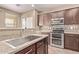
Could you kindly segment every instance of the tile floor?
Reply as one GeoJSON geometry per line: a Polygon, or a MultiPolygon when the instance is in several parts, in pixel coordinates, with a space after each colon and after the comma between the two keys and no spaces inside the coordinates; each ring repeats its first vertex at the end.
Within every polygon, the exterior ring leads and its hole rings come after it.
{"type": "Polygon", "coordinates": [[[79,52],[74,51],[66,49],[58,48],[50,46],[48,46],[48,53],[51,54],[79,54],[79,52]]]}

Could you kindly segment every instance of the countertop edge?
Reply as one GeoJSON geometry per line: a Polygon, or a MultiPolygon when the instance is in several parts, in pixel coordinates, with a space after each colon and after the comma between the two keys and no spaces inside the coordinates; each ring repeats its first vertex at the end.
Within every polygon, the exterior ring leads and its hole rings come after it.
{"type": "Polygon", "coordinates": [[[79,34],[79,32],[65,32],[63,33],[72,34],[79,34]]]}

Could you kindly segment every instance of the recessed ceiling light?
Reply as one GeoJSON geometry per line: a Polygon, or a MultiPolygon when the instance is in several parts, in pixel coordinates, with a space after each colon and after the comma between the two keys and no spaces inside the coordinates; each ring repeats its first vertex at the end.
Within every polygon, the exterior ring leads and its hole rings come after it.
{"type": "Polygon", "coordinates": [[[33,5],[32,3],[32,7],[35,7],[34,3],[33,5]]]}

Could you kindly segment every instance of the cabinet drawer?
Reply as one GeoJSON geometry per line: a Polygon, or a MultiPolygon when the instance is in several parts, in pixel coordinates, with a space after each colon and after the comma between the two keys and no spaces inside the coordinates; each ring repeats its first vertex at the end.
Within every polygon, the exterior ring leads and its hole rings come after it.
{"type": "Polygon", "coordinates": [[[30,46],[26,48],[25,48],[20,51],[14,54],[29,54],[33,52],[35,52],[35,44],[30,46]]]}
{"type": "Polygon", "coordinates": [[[38,48],[42,45],[44,45],[44,40],[40,40],[42,41],[37,42],[37,48],[38,48]]]}

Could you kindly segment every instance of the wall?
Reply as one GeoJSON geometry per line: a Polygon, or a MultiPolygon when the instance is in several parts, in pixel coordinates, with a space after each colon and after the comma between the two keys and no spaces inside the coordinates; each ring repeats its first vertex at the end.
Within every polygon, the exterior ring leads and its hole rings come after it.
{"type": "Polygon", "coordinates": [[[22,36],[21,35],[21,30],[17,29],[0,29],[0,41],[3,40],[10,39],[14,38],[22,36]]]}

